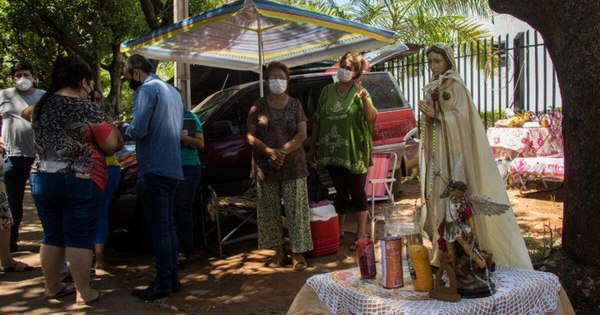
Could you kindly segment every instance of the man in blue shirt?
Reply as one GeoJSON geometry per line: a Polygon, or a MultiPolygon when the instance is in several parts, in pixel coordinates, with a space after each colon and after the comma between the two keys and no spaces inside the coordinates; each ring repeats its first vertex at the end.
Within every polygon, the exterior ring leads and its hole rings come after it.
{"type": "Polygon", "coordinates": [[[133,119],[130,124],[122,124],[121,128],[125,140],[135,140],[139,170],[137,186],[138,196],[142,203],[151,237],[156,258],[156,279],[146,289],[133,292],[134,295],[144,300],[153,300],[166,297],[179,290],[178,270],[177,266],[178,242],[173,222],[174,200],[177,186],[183,178],[181,158],[181,136],[184,107],[179,92],[172,86],[162,81],[153,71],[151,63],[145,57],[136,54],[128,58],[124,70],[124,76],[129,82],[129,86],[135,91],[133,102],[133,119]]]}

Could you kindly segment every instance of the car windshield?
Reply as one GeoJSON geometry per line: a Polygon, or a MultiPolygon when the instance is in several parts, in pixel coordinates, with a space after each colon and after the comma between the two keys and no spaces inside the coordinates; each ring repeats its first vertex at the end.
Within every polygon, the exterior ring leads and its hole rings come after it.
{"type": "Polygon", "coordinates": [[[203,101],[199,105],[192,109],[192,112],[197,113],[201,121],[205,122],[207,118],[212,115],[213,112],[219,108],[221,104],[225,103],[228,99],[239,91],[240,89],[232,88],[221,91],[215,93],[209,96],[203,101]]]}

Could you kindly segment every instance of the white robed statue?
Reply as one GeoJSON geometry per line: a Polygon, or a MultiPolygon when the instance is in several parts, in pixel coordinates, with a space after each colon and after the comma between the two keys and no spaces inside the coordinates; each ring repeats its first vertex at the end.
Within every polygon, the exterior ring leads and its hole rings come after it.
{"type": "Polygon", "coordinates": [[[420,224],[422,229],[433,244],[433,264],[437,264],[439,258],[438,241],[439,237],[438,229],[445,220],[449,199],[441,196],[452,180],[452,169],[461,155],[463,160],[466,190],[469,195],[484,196],[490,204],[504,205],[509,208],[502,214],[490,216],[475,212],[472,219],[480,248],[492,254],[496,263],[501,266],[533,269],[525,243],[518,226],[506,191],[498,170],[478,112],[473,103],[470,93],[458,73],[452,49],[448,44],[436,44],[428,49],[427,54],[430,69],[433,75],[432,81],[424,87],[425,100],[419,101],[419,108],[425,116],[423,120],[421,134],[420,161],[421,197],[424,202],[420,214],[420,224]]]}

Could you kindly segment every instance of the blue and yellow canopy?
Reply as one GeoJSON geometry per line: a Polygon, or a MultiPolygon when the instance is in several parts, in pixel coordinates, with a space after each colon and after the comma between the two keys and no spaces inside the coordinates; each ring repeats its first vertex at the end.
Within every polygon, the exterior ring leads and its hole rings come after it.
{"type": "Polygon", "coordinates": [[[291,67],[342,55],[347,51],[365,51],[394,43],[394,33],[362,24],[266,0],[239,0],[188,18],[135,39],[122,43],[121,52],[138,53],[152,59],[167,60],[233,69],[259,71],[260,64],[266,64],[272,61],[282,61],[291,67]],[[259,57],[262,53],[262,62],[259,57]]]}

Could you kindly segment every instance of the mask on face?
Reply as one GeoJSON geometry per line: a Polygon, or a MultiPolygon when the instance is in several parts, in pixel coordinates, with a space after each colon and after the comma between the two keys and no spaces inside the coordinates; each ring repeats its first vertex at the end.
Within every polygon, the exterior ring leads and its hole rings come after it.
{"type": "Polygon", "coordinates": [[[139,81],[137,81],[132,78],[132,79],[129,80],[129,87],[134,91],[135,91],[143,84],[139,81]]]}
{"type": "Polygon", "coordinates": [[[15,81],[15,87],[20,91],[27,91],[32,87],[33,83],[32,81],[24,77],[22,77],[15,81]]]}
{"type": "Polygon", "coordinates": [[[337,73],[338,79],[342,82],[348,82],[353,79],[354,72],[350,70],[343,68],[339,68],[337,73]]]}
{"type": "Polygon", "coordinates": [[[277,95],[284,93],[287,88],[287,80],[277,79],[270,79],[269,82],[269,90],[273,93],[277,95]]]}

